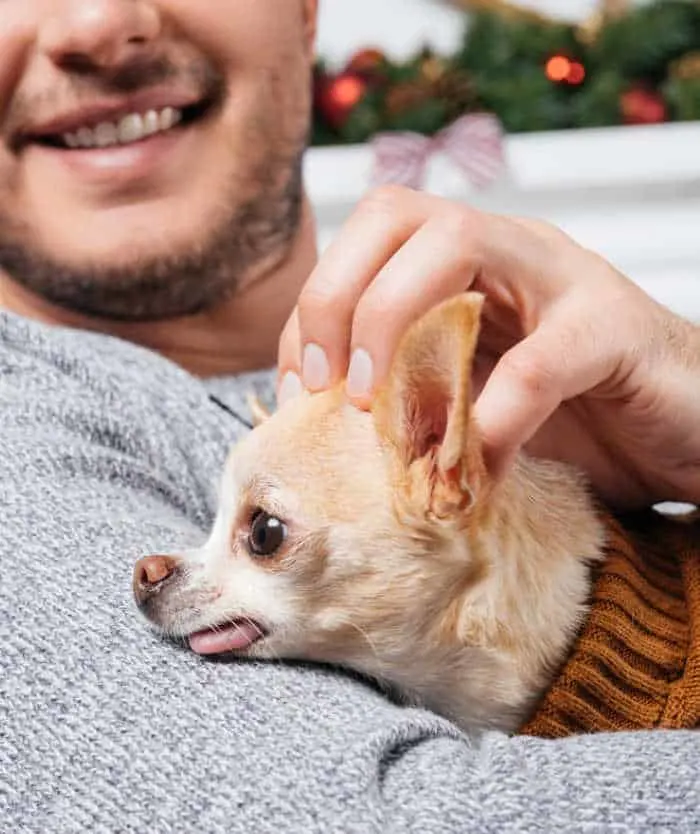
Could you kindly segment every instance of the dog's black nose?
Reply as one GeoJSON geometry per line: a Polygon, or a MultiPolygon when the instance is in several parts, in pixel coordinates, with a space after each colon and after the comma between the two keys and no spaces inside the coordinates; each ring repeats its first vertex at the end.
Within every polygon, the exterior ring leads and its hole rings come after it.
{"type": "Polygon", "coordinates": [[[173,557],[162,555],[154,555],[141,558],[135,565],[133,576],[133,591],[138,605],[143,606],[152,596],[158,592],[166,581],[173,576],[178,566],[178,561],[173,557]]]}

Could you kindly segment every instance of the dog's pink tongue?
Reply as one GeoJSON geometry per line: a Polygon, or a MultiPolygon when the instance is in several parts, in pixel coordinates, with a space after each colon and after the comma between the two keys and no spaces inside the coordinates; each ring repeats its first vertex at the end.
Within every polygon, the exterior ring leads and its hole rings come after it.
{"type": "Polygon", "coordinates": [[[260,629],[252,622],[242,621],[221,628],[193,633],[189,638],[190,647],[195,653],[206,655],[246,649],[259,639],[261,635],[260,629]]]}

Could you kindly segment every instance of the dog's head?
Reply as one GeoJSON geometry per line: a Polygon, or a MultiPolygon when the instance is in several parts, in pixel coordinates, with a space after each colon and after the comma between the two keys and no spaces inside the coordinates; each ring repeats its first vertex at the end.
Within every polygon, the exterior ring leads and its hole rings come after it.
{"type": "Polygon", "coordinates": [[[478,436],[471,422],[471,370],[482,300],[478,294],[466,294],[434,309],[408,331],[398,350],[388,384],[378,394],[371,413],[361,412],[347,403],[340,388],[290,401],[232,449],[223,477],[217,518],[207,542],[198,550],[177,555],[145,557],[135,566],[134,581],[135,599],[149,620],[169,635],[187,637],[193,650],[203,654],[234,652],[255,657],[282,657],[342,663],[378,677],[441,643],[440,631],[454,629],[457,613],[451,605],[457,590],[479,581],[488,567],[470,543],[469,529],[479,520],[486,483],[478,436]]]}

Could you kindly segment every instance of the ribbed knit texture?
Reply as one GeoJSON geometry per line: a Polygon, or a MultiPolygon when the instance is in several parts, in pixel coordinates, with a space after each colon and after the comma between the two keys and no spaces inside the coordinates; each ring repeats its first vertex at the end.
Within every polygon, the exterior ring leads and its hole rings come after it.
{"type": "Polygon", "coordinates": [[[586,732],[659,728],[682,729],[700,727],[700,517],[667,518],[654,511],[620,519],[606,518],[609,538],[604,563],[597,569],[590,613],[568,659],[522,733],[551,738],[586,732]]]}

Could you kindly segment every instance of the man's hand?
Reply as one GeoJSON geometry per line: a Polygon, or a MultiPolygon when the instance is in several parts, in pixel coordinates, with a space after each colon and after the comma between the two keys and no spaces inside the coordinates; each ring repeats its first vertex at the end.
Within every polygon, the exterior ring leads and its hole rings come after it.
{"type": "Polygon", "coordinates": [[[585,470],[604,499],[624,508],[667,500],[700,502],[700,330],[655,302],[607,262],[546,223],[490,215],[436,197],[391,186],[374,192],[366,198],[319,261],[281,338],[279,356],[281,400],[300,388],[298,374],[308,390],[320,390],[346,377],[347,396],[364,409],[387,374],[396,345],[410,323],[441,300],[467,289],[482,291],[486,297],[475,375],[478,396],[475,413],[482,431],[487,462],[494,475],[503,474],[519,449],[572,463],[585,470]]]}

